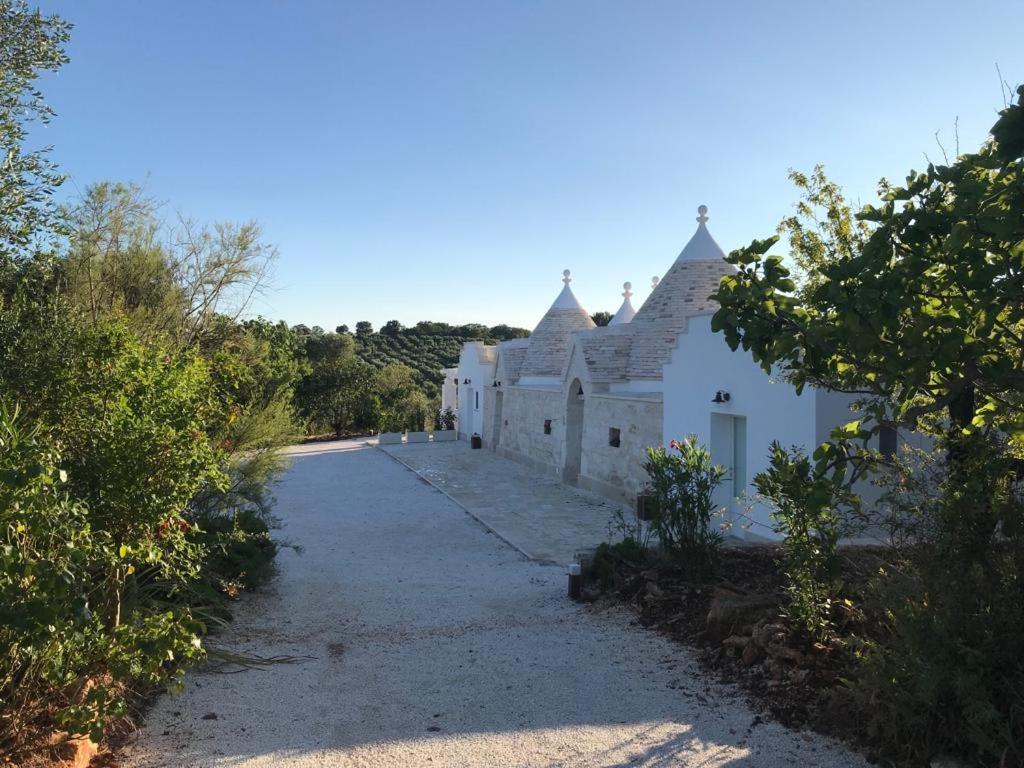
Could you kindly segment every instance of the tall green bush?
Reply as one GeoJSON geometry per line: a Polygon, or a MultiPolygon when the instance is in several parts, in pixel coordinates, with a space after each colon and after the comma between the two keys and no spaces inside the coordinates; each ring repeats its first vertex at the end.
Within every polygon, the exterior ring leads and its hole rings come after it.
{"type": "MultiPolygon", "coordinates": [[[[27,530],[48,531],[20,544],[19,566],[36,571],[32,578],[10,579],[7,586],[13,595],[4,601],[16,632],[1,639],[10,664],[5,673],[18,693],[0,700],[1,717],[19,721],[26,737],[36,718],[48,714],[72,732],[98,735],[107,721],[123,711],[123,692],[126,686],[180,681],[184,665],[201,657],[202,626],[189,609],[188,592],[200,577],[206,552],[188,518],[195,496],[203,489],[225,487],[226,477],[220,452],[212,445],[206,430],[223,419],[219,405],[213,398],[208,366],[192,353],[171,354],[141,342],[119,323],[83,327],[64,304],[15,300],[0,310],[0,388],[8,402],[22,403],[21,427],[6,419],[6,479],[30,476],[43,478],[25,487],[4,483],[4,489],[32,496],[4,499],[4,515],[23,515],[27,530]],[[62,614],[44,626],[54,628],[47,642],[33,613],[32,595],[62,614]],[[45,579],[31,557],[56,563],[58,582],[45,579]],[[61,568],[62,558],[71,558],[72,567],[61,568]]],[[[19,532],[19,520],[4,529],[19,532]]]]}
{"type": "Polygon", "coordinates": [[[727,468],[714,464],[709,450],[697,442],[695,434],[681,441],[672,441],[668,450],[662,447],[648,448],[644,466],[657,499],[657,511],[652,521],[652,525],[664,553],[678,560],[683,567],[695,577],[705,577],[713,570],[723,538],[721,533],[712,522],[717,510],[714,503],[715,492],[727,475],[727,468]]]}
{"type": "Polygon", "coordinates": [[[42,432],[5,404],[0,404],[0,648],[0,751],[10,756],[37,738],[36,729],[53,719],[72,733],[88,733],[98,738],[107,719],[123,714],[122,688],[129,683],[179,681],[184,665],[202,656],[197,625],[185,610],[109,612],[110,596],[146,564],[133,560],[108,531],[93,529],[87,507],[69,495],[70,479],[60,454],[44,438],[42,432]]]}
{"type": "Polygon", "coordinates": [[[0,243],[0,763],[18,764],[58,728],[98,738],[106,723],[123,712],[127,688],[180,682],[184,666],[204,656],[200,638],[224,594],[266,576],[275,548],[268,531],[269,480],[281,465],[273,451],[292,433],[291,390],[302,364],[293,353],[289,329],[256,321],[236,322],[251,297],[261,289],[273,253],[254,224],[199,227],[181,218],[172,233],[156,216],[156,205],[135,185],[98,183],[58,212],[50,194],[62,180],[46,150],[25,149],[29,125],[54,115],[35,86],[38,75],[65,64],[70,25],[16,0],[0,3],[0,243]]]}
{"type": "MultiPolygon", "coordinates": [[[[957,459],[934,459],[941,467],[917,468],[917,474],[894,473],[888,498],[896,524],[906,526],[909,545],[895,568],[884,571],[875,579],[872,605],[881,633],[865,640],[858,673],[849,683],[848,694],[863,716],[866,734],[886,752],[916,761],[947,753],[968,757],[972,764],[998,766],[1024,764],[1024,548],[1024,491],[1018,481],[1019,460],[1009,451],[1005,435],[977,435],[955,439],[957,459]]],[[[951,447],[943,440],[939,449],[951,447]]]]}
{"type": "Polygon", "coordinates": [[[813,179],[796,178],[806,194],[795,220],[782,223],[803,273],[800,286],[780,256],[768,253],[779,238],[756,241],[728,256],[738,271],[724,279],[715,296],[721,305],[712,322],[734,350],[742,346],[766,372],[784,376],[800,390],[806,385],[858,395],[859,419],[836,430],[814,453],[815,474],[846,488],[867,470],[900,484],[877,509],[877,521],[899,534],[893,556],[901,561],[878,578],[874,628],[850,687],[857,709],[856,721],[887,754],[924,764],[947,752],[979,765],[1020,765],[1024,740],[1022,617],[1023,560],[1020,471],[1024,446],[1024,247],[1024,86],[1013,103],[1005,105],[980,149],[908,174],[904,184],[880,183],[880,200],[853,215],[836,188],[817,171],[813,179]],[[870,448],[873,437],[895,428],[926,434],[935,442],[935,462],[927,483],[917,483],[915,469],[870,448]]]}
{"type": "Polygon", "coordinates": [[[788,451],[774,441],[770,448],[768,469],[756,475],[753,481],[755,488],[772,506],[772,517],[783,540],[788,600],[784,612],[793,628],[810,641],[825,642],[831,633],[833,601],[838,598],[841,586],[838,546],[842,528],[840,509],[843,499],[852,503],[831,478],[816,473],[812,462],[800,448],[794,448],[788,451]]]}

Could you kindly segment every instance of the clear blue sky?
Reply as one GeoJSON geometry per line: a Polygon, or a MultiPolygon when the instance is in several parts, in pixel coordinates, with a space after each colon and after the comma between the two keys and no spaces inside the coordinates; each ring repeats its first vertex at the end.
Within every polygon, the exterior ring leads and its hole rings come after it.
{"type": "Polygon", "coordinates": [[[651,274],[663,274],[693,231],[698,203],[710,206],[710,230],[726,251],[771,232],[796,199],[785,174],[821,162],[856,200],[868,201],[882,175],[897,179],[938,152],[936,130],[952,148],[954,119],[965,151],[980,143],[1003,101],[995,65],[1013,85],[1024,80],[1024,2],[681,2],[565,0],[441,1],[124,0],[42,1],[43,10],[59,12],[75,24],[69,65],[43,85],[59,115],[43,135],[71,180],[65,193],[102,179],[137,180],[173,208],[199,220],[258,220],[280,252],[272,291],[255,309],[270,318],[331,328],[341,323],[433,320],[533,326],[561,288],[561,269],[572,268],[578,297],[590,311],[617,309],[622,281],[631,279],[642,302],[651,274]]]}

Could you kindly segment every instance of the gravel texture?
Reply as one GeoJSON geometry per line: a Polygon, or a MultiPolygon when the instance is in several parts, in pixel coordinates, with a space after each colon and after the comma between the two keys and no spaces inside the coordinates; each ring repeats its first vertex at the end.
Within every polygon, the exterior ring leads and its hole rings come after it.
{"type": "Polygon", "coordinates": [[[294,662],[256,670],[207,667],[190,675],[184,694],[160,697],[136,740],[117,762],[124,766],[288,766],[836,766],[865,766],[863,759],[817,735],[789,731],[754,714],[735,690],[706,679],[687,650],[633,624],[631,615],[617,608],[600,612],[567,601],[564,569],[529,562],[418,477],[376,449],[343,443],[301,448],[277,490],[283,538],[304,548],[300,555],[285,549],[280,556],[280,574],[270,587],[241,601],[234,626],[217,643],[250,655],[300,657],[294,662]]]}

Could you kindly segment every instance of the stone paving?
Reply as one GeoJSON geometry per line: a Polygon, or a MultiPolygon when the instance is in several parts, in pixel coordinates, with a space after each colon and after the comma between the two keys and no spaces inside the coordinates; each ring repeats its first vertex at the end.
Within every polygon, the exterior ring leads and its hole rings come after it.
{"type": "Polygon", "coordinates": [[[610,526],[614,525],[617,511],[631,516],[631,511],[588,492],[565,485],[553,477],[544,475],[486,449],[472,450],[465,441],[441,443],[390,445],[378,447],[443,492],[492,531],[532,560],[561,565],[573,562],[577,552],[591,549],[610,538],[610,526]]]}

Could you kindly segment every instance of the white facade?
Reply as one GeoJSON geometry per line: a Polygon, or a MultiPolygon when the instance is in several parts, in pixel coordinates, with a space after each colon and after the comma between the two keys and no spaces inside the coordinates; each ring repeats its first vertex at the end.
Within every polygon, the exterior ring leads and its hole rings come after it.
{"type": "Polygon", "coordinates": [[[496,350],[494,346],[477,341],[464,344],[457,369],[458,433],[460,439],[469,440],[473,434],[483,435],[484,427],[484,411],[485,393],[488,387],[493,387],[496,350]]]}
{"type": "Polygon", "coordinates": [[[773,440],[786,447],[799,446],[809,454],[826,439],[833,428],[854,418],[851,396],[807,388],[799,395],[788,382],[768,375],[742,350],[732,351],[721,335],[710,331],[711,314],[689,318],[687,331],[680,335],[670,363],[664,369],[665,394],[663,431],[666,444],[673,439],[681,440],[691,434],[711,450],[713,461],[728,468],[729,473],[716,502],[728,510],[727,518],[736,523],[735,533],[749,537],[772,536],[768,509],[754,501],[753,476],[767,469],[769,447],[773,440]],[[753,522],[749,532],[738,527],[744,522],[753,522]]]}
{"type": "Polygon", "coordinates": [[[643,466],[648,448],[693,435],[711,450],[714,461],[727,467],[730,473],[716,500],[734,523],[733,533],[748,538],[774,537],[768,510],[754,500],[753,476],[767,468],[770,443],[777,441],[785,447],[800,446],[811,454],[836,426],[854,419],[850,396],[807,388],[800,396],[790,384],[765,374],[747,352],[730,350],[722,336],[711,332],[710,319],[718,304],[710,298],[723,277],[735,271],[706,228],[707,208],[701,205],[696,232],[634,315],[627,282],[615,324],[597,329],[572,292],[568,269],[564,274],[565,285],[529,339],[515,340],[488,347],[478,342],[465,345],[458,369],[460,438],[481,434],[484,446],[561,479],[630,506],[649,484],[643,466]]]}
{"type": "Polygon", "coordinates": [[[443,379],[440,390],[441,400],[440,409],[442,412],[451,407],[453,412],[458,413],[458,367],[442,369],[443,379]]]}

